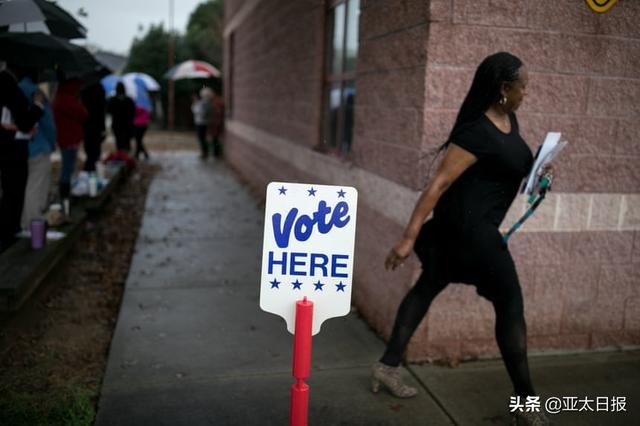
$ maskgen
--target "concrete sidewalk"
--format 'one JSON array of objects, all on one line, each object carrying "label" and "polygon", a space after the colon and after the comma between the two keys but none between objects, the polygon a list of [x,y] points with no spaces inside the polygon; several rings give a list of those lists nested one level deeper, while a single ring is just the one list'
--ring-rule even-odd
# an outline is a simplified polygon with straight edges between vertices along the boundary
[{"label": "concrete sidewalk", "polygon": [[[292,338],[279,318],[261,311],[258,305],[263,212],[223,162],[201,162],[194,152],[156,155],[164,168],[152,183],[112,346],[98,410],[96,425],[284,425],[288,423],[289,389],[294,380],[291,374]],[[509,423],[508,403],[511,387],[501,361],[470,362],[458,367],[412,366],[404,373],[408,380],[422,389],[418,398],[398,400],[385,393],[374,395],[369,390],[369,366],[382,353],[383,343],[355,314],[325,322],[322,332],[314,338],[309,425],[500,425]],[[540,393],[546,397],[626,397],[626,412],[591,413],[587,412],[564,413],[553,417],[555,424],[596,425],[640,424],[640,353],[630,352],[532,358],[532,370]]]}]

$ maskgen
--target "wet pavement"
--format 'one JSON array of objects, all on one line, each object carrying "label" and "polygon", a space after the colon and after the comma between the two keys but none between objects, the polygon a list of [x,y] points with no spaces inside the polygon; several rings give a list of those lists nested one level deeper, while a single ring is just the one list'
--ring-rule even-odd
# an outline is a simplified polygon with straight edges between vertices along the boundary
[{"label": "wet pavement", "polygon": [[[154,155],[163,168],[151,186],[104,378],[96,425],[283,425],[288,423],[290,386],[295,382],[291,374],[292,336],[288,333],[283,320],[261,311],[258,304],[263,218],[261,209],[228,167],[219,161],[201,161],[193,151]],[[422,390],[416,399],[398,400],[385,393],[374,395],[369,390],[369,367],[382,352],[383,343],[355,314],[325,322],[321,333],[314,336],[309,425],[509,425],[508,402],[511,387],[501,361],[469,362],[457,367],[411,366],[402,372],[408,381]],[[607,424],[613,425],[640,424],[640,352],[614,352],[579,355],[532,357],[532,371],[542,397],[626,397],[626,412],[571,412],[552,417],[556,424],[586,425]]]}]

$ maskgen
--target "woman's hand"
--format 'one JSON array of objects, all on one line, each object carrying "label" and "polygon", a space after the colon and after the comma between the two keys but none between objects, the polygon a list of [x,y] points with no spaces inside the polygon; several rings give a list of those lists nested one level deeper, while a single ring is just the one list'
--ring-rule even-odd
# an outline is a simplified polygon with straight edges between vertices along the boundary
[{"label": "woman's hand", "polygon": [[394,245],[394,246],[388,255],[385,261],[385,270],[394,270],[404,262],[412,252],[415,241],[409,238],[404,238]]},{"label": "woman's hand", "polygon": [[416,239],[426,219],[433,210],[439,199],[446,191],[450,186],[463,172],[474,164],[477,160],[476,156],[455,144],[449,146],[436,174],[427,187],[422,193],[417,202],[407,226],[403,234],[403,238],[395,245],[385,260],[385,268],[393,270],[404,262],[411,253],[413,249]]},{"label": "woman's hand", "polygon": [[547,165],[543,167],[540,173],[541,177],[546,175],[548,177],[550,182],[548,188],[546,190],[551,191],[554,179],[554,169],[552,164],[547,164]]}]

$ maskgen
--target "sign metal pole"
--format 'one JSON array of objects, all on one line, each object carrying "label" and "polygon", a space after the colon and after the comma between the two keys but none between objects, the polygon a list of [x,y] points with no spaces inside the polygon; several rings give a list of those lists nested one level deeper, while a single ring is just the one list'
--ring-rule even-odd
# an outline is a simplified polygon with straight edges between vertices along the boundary
[{"label": "sign metal pole", "polygon": [[293,356],[293,365],[292,374],[296,379],[296,383],[292,385],[291,390],[290,426],[307,426],[308,420],[309,386],[303,381],[310,376],[312,343],[313,303],[305,298],[296,302],[296,308]]}]

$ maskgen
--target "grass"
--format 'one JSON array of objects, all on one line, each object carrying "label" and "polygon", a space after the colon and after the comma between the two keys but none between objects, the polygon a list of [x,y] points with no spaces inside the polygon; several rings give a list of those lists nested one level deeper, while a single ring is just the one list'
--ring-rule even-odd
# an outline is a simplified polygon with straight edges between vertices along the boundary
[{"label": "grass", "polygon": [[0,393],[0,424],[5,425],[36,426],[89,426],[93,424],[95,413],[91,397],[87,392],[79,388],[69,386],[55,389],[49,389],[46,394],[40,392],[30,393],[22,393],[5,390]]}]

